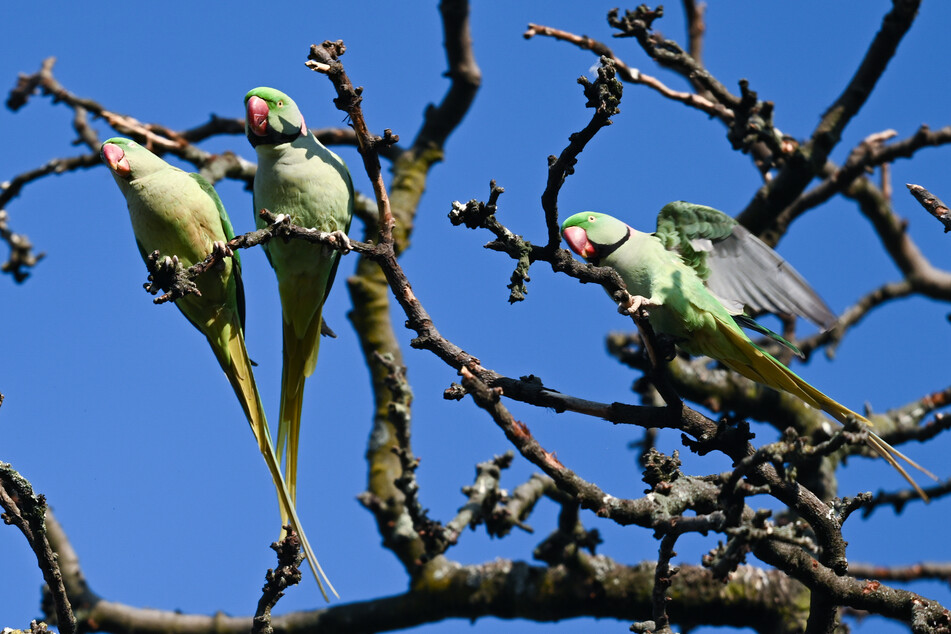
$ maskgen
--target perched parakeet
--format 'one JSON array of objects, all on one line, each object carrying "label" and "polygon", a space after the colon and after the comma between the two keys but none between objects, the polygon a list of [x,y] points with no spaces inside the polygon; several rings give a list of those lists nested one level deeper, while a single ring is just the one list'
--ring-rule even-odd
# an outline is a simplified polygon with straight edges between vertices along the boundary
[{"label": "perched parakeet", "polygon": [[668,250],[676,251],[697,273],[710,291],[722,300],[739,302],[739,310],[801,316],[826,330],[836,322],[836,317],[819,296],[790,264],[733,218],[716,209],[683,201],[675,201],[664,206],[658,214],[656,236]]},{"label": "perched parakeet", "polygon": [[[276,214],[289,216],[293,224],[326,232],[348,232],[353,210],[353,188],[349,172],[342,159],[322,145],[308,129],[295,102],[285,94],[272,88],[260,87],[249,91],[245,97],[246,115],[246,134],[258,157],[258,166],[253,185],[255,218],[259,229],[265,225],[258,213],[263,207]],[[338,252],[298,240],[272,240],[264,247],[278,281],[283,317],[283,363],[278,452],[284,459],[285,474],[292,500],[296,500],[298,446],[305,379],[314,372],[318,355],[322,309],[334,279],[339,261]]]},{"label": "perched parakeet", "polygon": [[[183,266],[187,267],[201,261],[216,248],[234,237],[232,225],[214,188],[198,174],[185,172],[171,165],[134,141],[118,137],[107,140],[101,147],[101,157],[109,167],[127,203],[137,244],[144,260],[155,249],[167,257],[177,257]],[[205,336],[233,388],[246,415],[277,489],[282,518],[289,518],[301,541],[305,554],[320,585],[319,566],[300,523],[290,494],[282,476],[244,342],[244,299],[239,255],[235,253],[233,258],[228,258],[194,280],[201,294],[190,294],[174,302],[188,320]]]},{"label": "perched parakeet", "polygon": [[[720,299],[708,290],[698,273],[677,253],[668,250],[658,236],[637,231],[612,216],[594,212],[582,212],[569,217],[561,226],[562,235],[573,251],[595,265],[612,267],[622,277],[630,295],[645,298],[649,322],[654,331],[672,337],[679,347],[690,354],[712,358],[753,381],[790,393],[811,406],[826,412],[843,424],[851,417],[870,425],[866,418],[835,401],[809,384],[764,350],[752,342],[737,323],[756,325],[751,319],[728,309]],[[932,474],[909,459],[870,431],[868,444],[904,476],[924,500],[929,499],[897,461],[897,456],[933,478]],[[769,332],[760,325],[757,330]]]}]

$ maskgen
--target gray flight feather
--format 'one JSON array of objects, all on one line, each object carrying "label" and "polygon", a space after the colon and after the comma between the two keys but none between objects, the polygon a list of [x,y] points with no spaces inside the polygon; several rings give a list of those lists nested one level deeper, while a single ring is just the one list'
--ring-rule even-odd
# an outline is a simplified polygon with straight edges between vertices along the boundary
[{"label": "gray flight feather", "polygon": [[681,201],[666,204],[658,215],[656,235],[668,249],[678,252],[698,273],[713,293],[727,301],[741,303],[751,312],[763,312],[800,316],[825,329],[831,328],[836,321],[836,316],[797,271],[777,253],[729,216],[713,208]]}]

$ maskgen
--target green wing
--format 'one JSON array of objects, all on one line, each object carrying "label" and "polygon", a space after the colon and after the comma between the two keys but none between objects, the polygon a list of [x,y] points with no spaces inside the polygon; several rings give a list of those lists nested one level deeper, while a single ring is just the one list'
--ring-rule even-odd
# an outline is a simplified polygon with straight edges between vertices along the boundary
[{"label": "green wing", "polygon": [[[234,239],[235,233],[229,217],[218,194],[212,185],[198,173],[187,173],[213,201],[217,209],[223,232],[227,241]],[[245,296],[243,286],[240,255],[239,251],[235,249],[233,257],[233,273],[236,285],[236,299],[240,322],[243,331],[246,327],[246,313]]]},{"label": "green wing", "polygon": [[[188,175],[199,184],[201,188],[212,200],[216,206],[221,224],[226,240],[230,241],[235,237],[235,233],[229,217],[223,206],[219,196],[213,186],[203,177],[197,173],[189,173]],[[235,262],[240,266],[240,254],[236,251],[234,257]]]},{"label": "green wing", "polygon": [[685,262],[696,270],[701,279],[706,280],[710,277],[709,256],[714,250],[714,245],[730,237],[737,223],[728,215],[713,208],[681,201],[676,201],[663,206],[657,217],[657,228],[655,235],[667,249],[679,253]]},{"label": "green wing", "polygon": [[668,250],[676,251],[697,273],[711,291],[728,304],[735,303],[753,313],[769,312],[775,314],[798,315],[827,330],[836,322],[836,317],[821,298],[795,269],[777,253],[729,216],[711,207],[678,201],[666,204],[658,215],[656,236]]}]

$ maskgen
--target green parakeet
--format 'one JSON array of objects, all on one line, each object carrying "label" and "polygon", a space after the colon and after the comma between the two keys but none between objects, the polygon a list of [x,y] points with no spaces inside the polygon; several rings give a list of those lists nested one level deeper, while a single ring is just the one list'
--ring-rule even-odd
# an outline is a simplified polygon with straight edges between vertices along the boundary
[{"label": "green parakeet", "polygon": [[[198,174],[187,173],[171,165],[134,141],[123,138],[111,138],[101,145],[101,157],[109,167],[127,203],[137,244],[144,260],[155,249],[167,257],[177,257],[184,267],[193,265],[234,237],[232,225],[214,188]],[[195,280],[201,295],[191,294],[177,300],[176,305],[186,317],[206,338],[233,388],[246,415],[277,489],[282,518],[288,517],[300,538],[305,554],[326,598],[318,573],[323,574],[302,528],[291,496],[281,474],[244,341],[244,299],[239,255],[235,253]]]},{"label": "green parakeet", "polygon": [[802,316],[825,330],[836,322],[836,317],[819,296],[789,263],[730,216],[716,209],[683,201],[675,201],[664,206],[658,214],[656,236],[668,250],[676,251],[697,273],[710,291],[723,301],[736,301],[740,310]]},{"label": "green parakeet", "polygon": [[[843,424],[852,416],[866,424],[871,424],[866,418],[835,401],[809,384],[764,350],[752,342],[736,322],[756,327],[761,333],[768,330],[733,310],[728,309],[720,299],[708,290],[698,273],[678,253],[667,250],[658,235],[639,232],[614,217],[597,212],[582,212],[565,219],[561,229],[562,235],[573,251],[595,265],[612,267],[620,275],[632,296],[645,298],[649,324],[656,332],[671,336],[682,349],[690,354],[712,358],[753,381],[790,393],[811,406],[824,411]],[[932,474],[909,459],[870,431],[868,444],[902,474],[925,501],[927,496],[897,461],[897,457],[934,478]]]},{"label": "green parakeet", "polygon": [[[289,216],[293,224],[326,232],[341,232],[343,239],[350,226],[353,208],[353,188],[349,172],[342,159],[322,145],[308,129],[295,102],[285,94],[272,88],[257,87],[245,95],[246,116],[246,134],[258,157],[258,166],[253,185],[255,218],[259,228],[265,225],[258,213],[263,207],[276,214]],[[322,309],[334,279],[339,261],[338,252],[298,240],[272,240],[264,247],[278,281],[283,317],[283,363],[278,452],[284,459],[285,474],[292,500],[296,499],[299,432],[305,379],[314,372],[318,355]]]}]

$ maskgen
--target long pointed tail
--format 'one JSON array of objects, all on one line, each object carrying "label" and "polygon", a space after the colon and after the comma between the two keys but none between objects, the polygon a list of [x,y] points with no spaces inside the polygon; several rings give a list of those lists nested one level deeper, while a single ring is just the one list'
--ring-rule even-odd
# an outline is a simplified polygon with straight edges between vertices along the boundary
[{"label": "long pointed tail", "polygon": [[[902,475],[913,487],[921,498],[927,503],[931,501],[927,495],[913,480],[895,458],[899,458],[928,476],[934,480],[938,480],[937,476],[902,453],[886,442],[869,429],[869,437],[867,444],[881,456]],[[871,424],[863,417],[858,417],[864,422]],[[858,415],[853,412],[854,417]]]},{"label": "long pointed tail", "polygon": [[289,521],[299,537],[306,558],[325,600],[329,600],[324,584],[336,598],[340,597],[322,569],[310,545],[296,511],[295,504],[281,473],[278,459],[275,454],[269,429],[259,394],[254,379],[242,334],[238,329],[228,340],[228,351],[230,359],[225,360],[218,358],[245,412],[276,488],[283,522]]},{"label": "long pointed tail", "polygon": [[[938,480],[937,476],[917,463],[882,439],[870,429],[868,433],[867,445],[882,457],[906,479],[925,502],[929,502],[930,498],[912,478],[898,461],[899,458],[906,463],[934,480]],[[871,428],[873,424],[865,417],[837,402],[809,384],[787,369],[805,394],[812,398],[803,400],[827,413],[844,425],[851,418],[855,418]]]},{"label": "long pointed tail", "polygon": [[[834,400],[808,383],[766,352],[751,343],[745,346],[739,341],[734,341],[742,351],[751,350],[747,363],[733,360],[723,361],[730,368],[755,381],[792,394],[811,406],[823,411],[844,425],[850,418],[854,418],[871,427],[871,421]],[[935,475],[890,445],[870,430],[867,444],[903,476],[925,502],[930,502],[929,498],[898,461],[900,459],[933,479],[938,480]],[[735,331],[729,329],[720,330],[731,336],[736,337]]]},{"label": "long pointed tail", "polygon": [[305,379],[313,373],[319,349],[321,311],[318,309],[302,339],[298,337],[292,324],[283,320],[283,362],[280,413],[277,446],[277,456],[284,461],[284,472],[291,500],[296,503],[298,455]]}]

